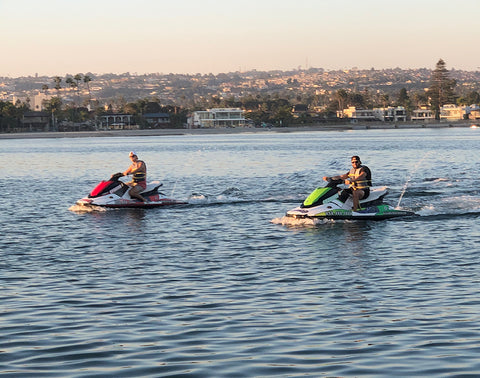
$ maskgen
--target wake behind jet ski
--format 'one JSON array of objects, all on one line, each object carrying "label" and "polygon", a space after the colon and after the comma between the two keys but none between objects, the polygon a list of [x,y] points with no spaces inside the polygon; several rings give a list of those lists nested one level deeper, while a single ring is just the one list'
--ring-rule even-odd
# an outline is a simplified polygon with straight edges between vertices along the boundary
[{"label": "wake behind jet ski", "polygon": [[330,180],[326,186],[317,188],[305,199],[301,205],[291,210],[287,211],[286,216],[296,218],[325,219],[352,219],[377,220],[416,215],[415,213],[403,210],[399,210],[383,202],[384,197],[388,194],[387,186],[377,187],[371,187],[368,197],[360,200],[360,210],[352,212],[353,200],[351,195],[343,203],[339,198],[339,192],[343,189],[338,186],[343,183],[343,180]]},{"label": "wake behind jet ski", "polygon": [[109,208],[150,208],[186,204],[186,202],[165,197],[165,194],[158,191],[162,184],[158,182],[152,182],[147,184],[146,188],[140,193],[146,200],[145,202],[130,196],[129,191],[130,187],[119,179],[124,173],[116,173],[111,176],[110,179],[102,181],[85,197],[76,202],[77,205],[90,207],[97,206]]}]

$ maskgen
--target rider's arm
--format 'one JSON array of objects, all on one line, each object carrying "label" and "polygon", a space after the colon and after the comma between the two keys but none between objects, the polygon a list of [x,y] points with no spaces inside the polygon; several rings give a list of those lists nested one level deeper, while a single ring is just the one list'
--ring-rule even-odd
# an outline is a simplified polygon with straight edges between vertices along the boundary
[{"label": "rider's arm", "polygon": [[132,173],[132,166],[130,166],[124,173],[123,171],[123,175],[126,176],[131,173]]},{"label": "rider's arm", "polygon": [[344,180],[348,178],[348,173],[344,174],[330,177],[327,176],[323,177],[323,180],[327,181],[336,180]]}]

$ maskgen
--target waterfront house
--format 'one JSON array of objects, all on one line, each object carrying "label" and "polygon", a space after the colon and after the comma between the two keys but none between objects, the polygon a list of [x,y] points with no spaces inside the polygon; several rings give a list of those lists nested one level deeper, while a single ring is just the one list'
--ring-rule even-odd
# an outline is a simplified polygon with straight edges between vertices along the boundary
[{"label": "waterfront house", "polygon": [[170,115],[167,113],[146,113],[142,115],[145,120],[148,128],[165,128],[170,126]]},{"label": "waterfront house", "polygon": [[342,111],[337,111],[337,117],[340,118],[347,118],[358,121],[372,121],[376,120],[376,117],[374,111],[370,109],[357,109],[357,108],[353,106],[346,109],[340,110]]},{"label": "waterfront house", "polygon": [[407,119],[406,111],[404,107],[399,106],[397,107],[375,108],[374,107],[373,111],[377,120],[385,122],[405,122]]},{"label": "waterfront house", "polygon": [[411,120],[414,121],[425,121],[434,120],[435,118],[433,111],[431,110],[426,107],[422,107],[419,109],[415,109],[412,111]]},{"label": "waterfront house", "polygon": [[371,121],[394,122],[403,122],[407,120],[406,111],[404,107],[397,107],[376,108],[372,109],[356,109],[356,107],[350,107],[341,111],[337,111],[337,118],[348,118],[357,121]]},{"label": "waterfront house", "polygon": [[232,127],[245,127],[246,121],[243,110],[239,108],[214,108],[203,111],[194,111],[187,121],[188,128],[209,128]]},{"label": "waterfront house", "polygon": [[466,107],[463,107],[452,104],[445,104],[447,105],[443,105],[440,109],[440,119],[442,120],[453,121],[466,119],[467,117]]},{"label": "waterfront house", "polygon": [[468,119],[472,120],[476,120],[480,119],[480,106],[476,105],[477,104],[473,104],[467,107],[467,111]]},{"label": "waterfront house", "polygon": [[138,129],[140,126],[136,125],[133,119],[133,115],[129,114],[119,113],[112,113],[106,114],[98,117],[97,122],[97,128],[104,129],[118,130],[121,129]]},{"label": "waterfront house", "polygon": [[23,113],[22,121],[22,125],[24,130],[32,132],[33,131],[48,131],[50,123],[51,116],[49,113],[38,111],[31,111]]}]

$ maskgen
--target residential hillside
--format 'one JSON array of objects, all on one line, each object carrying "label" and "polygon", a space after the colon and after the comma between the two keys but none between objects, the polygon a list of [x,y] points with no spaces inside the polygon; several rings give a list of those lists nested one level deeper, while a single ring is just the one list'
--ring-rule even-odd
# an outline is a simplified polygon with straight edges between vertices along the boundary
[{"label": "residential hillside", "polygon": [[[53,77],[35,76],[14,78],[0,77],[0,100],[5,101],[33,102],[35,97],[41,94],[45,96],[61,95],[64,101],[83,102],[94,99],[98,104],[103,104],[119,102],[123,103],[145,98],[153,98],[166,105],[172,105],[190,108],[206,99],[217,98],[238,98],[251,95],[255,96],[276,95],[293,99],[300,103],[308,96],[318,96],[320,105],[329,100],[336,91],[343,89],[350,92],[365,93],[371,96],[396,98],[403,88],[410,93],[422,93],[429,87],[432,70],[427,68],[417,69],[376,69],[362,70],[354,68],[346,70],[327,70],[319,68],[311,68],[306,70],[278,71],[256,71],[223,73],[215,75],[211,74],[135,74],[131,73],[98,75],[86,73],[91,80],[88,84],[81,81],[76,83],[71,79],[75,73],[61,77],[62,81],[56,84]],[[451,78],[457,81],[456,90],[458,97],[474,91],[480,92],[480,71],[464,71],[452,69],[449,73]]]}]

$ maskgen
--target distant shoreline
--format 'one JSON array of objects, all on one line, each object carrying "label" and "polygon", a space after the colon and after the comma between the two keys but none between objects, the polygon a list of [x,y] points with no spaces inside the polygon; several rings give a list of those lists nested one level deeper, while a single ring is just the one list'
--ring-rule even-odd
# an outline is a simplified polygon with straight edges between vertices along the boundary
[{"label": "distant shoreline", "polygon": [[229,128],[175,129],[155,129],[133,130],[110,130],[88,131],[56,132],[33,132],[11,133],[0,133],[0,139],[29,139],[52,138],[79,138],[102,137],[132,137],[147,136],[202,135],[229,134],[254,133],[279,133],[302,132],[325,131],[340,131],[376,129],[415,129],[463,127],[471,127],[473,124],[480,128],[480,122],[470,121],[456,121],[458,122],[432,123],[359,123],[337,124],[321,124],[305,126],[280,127],[264,128],[251,128],[247,127]]}]

